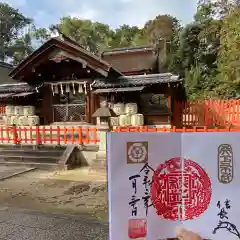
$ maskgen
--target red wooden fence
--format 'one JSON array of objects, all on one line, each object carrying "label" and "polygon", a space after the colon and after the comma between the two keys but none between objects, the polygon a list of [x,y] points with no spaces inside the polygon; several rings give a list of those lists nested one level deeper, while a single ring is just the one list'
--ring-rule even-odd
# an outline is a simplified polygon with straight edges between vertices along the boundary
[{"label": "red wooden fence", "polygon": [[0,106],[0,114],[5,114],[6,110],[5,106],[6,105],[2,104]]},{"label": "red wooden fence", "polygon": [[63,128],[57,127],[40,127],[0,127],[0,143],[4,144],[37,144],[35,145],[42,144],[54,144],[58,145],[63,144],[88,144],[92,143],[97,144],[99,141],[96,128],[73,128],[75,127],[70,128],[62,127]]},{"label": "red wooden fence", "polygon": [[[33,145],[46,144],[60,145],[71,144],[98,144],[100,141],[98,137],[98,129],[94,128],[79,128],[81,127],[73,128],[75,127],[70,128],[62,127],[64,128],[56,127],[40,127],[0,127],[0,144],[29,144]],[[113,130],[115,132],[240,132],[240,127],[236,128],[229,127],[227,128],[218,128],[198,127],[197,126],[190,128],[185,127],[181,128],[174,127],[170,128],[162,127],[164,128],[151,128],[147,126],[141,127],[118,127]]]},{"label": "red wooden fence", "polygon": [[197,126],[190,128],[185,127],[181,128],[178,128],[174,126],[171,128],[161,127],[163,128],[151,128],[147,126],[142,126],[144,127],[118,127],[113,130],[115,132],[240,132],[240,127],[238,128],[230,128],[232,127],[224,128],[208,128],[207,126],[203,127],[195,127]]},{"label": "red wooden fence", "polygon": [[174,102],[174,111],[173,109],[174,125],[180,127],[204,126],[213,127],[225,127],[229,126],[240,127],[240,100],[199,100],[197,101],[190,101]]}]

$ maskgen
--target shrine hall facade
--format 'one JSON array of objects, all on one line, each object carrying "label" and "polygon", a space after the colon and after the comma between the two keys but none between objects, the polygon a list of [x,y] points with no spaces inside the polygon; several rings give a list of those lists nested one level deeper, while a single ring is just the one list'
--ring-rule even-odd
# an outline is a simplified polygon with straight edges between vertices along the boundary
[{"label": "shrine hall facade", "polygon": [[110,101],[113,103],[117,103],[121,102],[125,103],[134,102],[138,104],[140,112],[145,115],[145,125],[166,124],[172,124],[173,101],[182,96],[182,79],[170,73],[164,72],[164,62],[166,58],[166,47],[164,43],[160,44],[157,49],[149,46],[121,49],[116,49],[103,52],[99,57],[92,54],[68,37],[62,36],[63,37],[52,38],[31,54],[10,72],[9,77],[17,83],[12,87],[0,85],[0,98],[1,104],[12,103],[26,105],[34,105],[39,116],[41,125],[48,125],[54,122],[67,122],[95,124],[95,120],[92,116],[95,111],[99,108],[102,101]]}]

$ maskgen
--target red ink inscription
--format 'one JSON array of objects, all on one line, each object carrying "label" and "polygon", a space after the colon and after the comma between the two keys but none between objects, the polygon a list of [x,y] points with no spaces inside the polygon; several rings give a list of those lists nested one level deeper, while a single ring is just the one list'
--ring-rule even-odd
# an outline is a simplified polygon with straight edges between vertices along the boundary
[{"label": "red ink inscription", "polygon": [[[172,158],[159,166],[159,167],[155,172],[152,178],[152,183],[150,192],[152,204],[157,211],[158,215],[166,219],[173,220],[189,220],[197,217],[207,210],[209,204],[211,200],[211,196],[212,192],[210,179],[204,169],[194,161],[187,159],[176,158]],[[180,166],[184,163],[184,167]]]},{"label": "red ink inscription", "polygon": [[145,238],[147,235],[147,220],[145,219],[130,219],[128,222],[128,235],[130,239]]}]

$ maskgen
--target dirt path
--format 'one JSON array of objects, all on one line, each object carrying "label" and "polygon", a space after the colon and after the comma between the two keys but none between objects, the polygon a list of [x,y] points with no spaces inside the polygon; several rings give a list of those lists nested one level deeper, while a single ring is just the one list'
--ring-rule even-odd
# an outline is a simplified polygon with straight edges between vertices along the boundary
[{"label": "dirt path", "polygon": [[106,175],[102,173],[97,174],[89,173],[88,169],[82,169],[80,170],[75,170],[63,172],[57,172],[35,171],[31,172],[12,178],[0,181],[0,204],[4,205],[45,211],[60,212],[67,212],[73,214],[90,215],[105,220],[107,219],[107,196]]}]

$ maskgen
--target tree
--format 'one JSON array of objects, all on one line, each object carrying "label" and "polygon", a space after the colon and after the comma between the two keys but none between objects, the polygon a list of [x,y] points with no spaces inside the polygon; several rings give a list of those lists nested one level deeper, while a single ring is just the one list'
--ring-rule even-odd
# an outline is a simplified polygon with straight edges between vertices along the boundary
[{"label": "tree", "polygon": [[66,17],[64,17],[56,27],[63,33],[67,36],[70,37],[77,42],[86,49],[91,52],[95,54],[98,54],[102,49],[103,48],[108,47],[111,40],[112,39],[113,31],[111,31],[109,26],[105,24],[97,22],[93,22],[89,20],[84,20],[76,18]]},{"label": "tree", "polygon": [[7,57],[11,57],[13,56],[13,52],[11,51],[10,46],[13,45],[14,40],[16,40],[26,26],[32,23],[32,20],[22,15],[18,10],[11,7],[7,4],[3,3],[0,3],[0,60],[4,61]]},{"label": "tree", "polygon": [[164,39],[167,41],[171,41],[174,35],[178,35],[181,29],[181,26],[179,22],[176,18],[169,15],[159,15],[153,20],[151,20],[146,23],[144,27],[145,38],[147,39],[149,44],[157,44],[159,40]]},{"label": "tree", "polygon": [[216,92],[215,88],[219,85],[216,76],[218,72],[217,63],[216,65],[220,44],[220,33],[222,25],[222,18],[216,18],[218,10],[216,7],[215,3],[205,1],[205,3],[200,4],[194,17],[194,22],[185,26],[181,33],[179,47],[174,56],[173,63],[171,67],[172,71],[179,73],[183,77],[185,78],[185,86],[189,98],[195,98],[209,96],[216,96]]},{"label": "tree", "polygon": [[41,43],[39,44],[44,44],[45,42],[51,38],[52,32],[53,30],[54,32],[54,28],[52,31],[50,29],[44,28],[37,28],[39,29],[34,29],[34,31],[32,33],[32,37],[39,41]]},{"label": "tree", "polygon": [[219,80],[219,84],[217,88],[217,92],[219,96],[234,97],[239,97],[240,95],[240,36],[240,8],[236,8],[230,12],[223,20],[223,25],[220,34],[220,48],[218,56],[218,69],[219,73],[216,78]]},{"label": "tree", "polygon": [[17,38],[14,42],[12,46],[9,46],[9,50],[13,53],[11,54],[12,58],[12,64],[15,65],[19,64],[22,61],[30,54],[34,51],[34,48],[32,46],[32,42],[31,35],[28,33],[21,37]]},{"label": "tree", "polygon": [[112,38],[110,42],[110,48],[121,48],[135,46],[137,45],[135,41],[137,40],[137,36],[139,37],[139,41],[140,39],[141,30],[137,27],[135,26],[131,27],[125,24],[126,25],[121,26],[117,29],[116,29],[112,35]]}]

